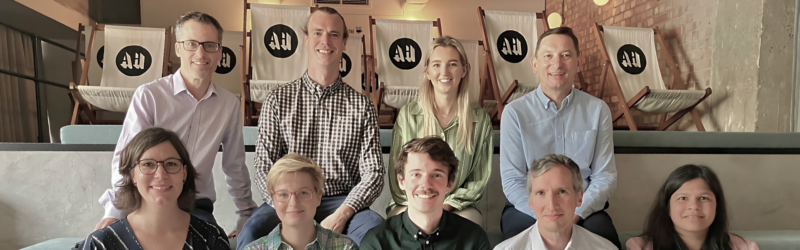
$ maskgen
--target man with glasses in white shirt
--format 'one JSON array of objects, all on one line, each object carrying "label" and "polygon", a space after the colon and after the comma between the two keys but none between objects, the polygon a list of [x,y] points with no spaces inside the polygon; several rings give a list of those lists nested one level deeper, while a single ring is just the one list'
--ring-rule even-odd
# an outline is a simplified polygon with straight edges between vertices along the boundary
[{"label": "man with glasses in white shirt", "polygon": [[257,206],[252,199],[251,186],[248,169],[245,164],[245,154],[242,131],[242,120],[239,100],[235,95],[212,83],[212,76],[221,58],[221,44],[223,31],[219,23],[208,14],[197,12],[190,12],[185,14],[177,21],[175,31],[176,37],[175,50],[177,55],[181,60],[181,68],[176,73],[143,85],[136,90],[126,115],[112,161],[112,189],[106,190],[99,200],[106,210],[103,218],[96,226],[95,230],[105,227],[126,215],[114,206],[118,186],[122,181],[122,177],[118,172],[121,151],[138,132],[151,127],[161,127],[175,132],[185,144],[199,177],[196,183],[198,192],[194,209],[189,213],[210,223],[216,223],[213,214],[213,204],[216,199],[212,170],[217,154],[222,144],[222,165],[228,187],[229,193],[233,198],[239,217],[235,230],[231,230],[229,237],[235,237]]}]

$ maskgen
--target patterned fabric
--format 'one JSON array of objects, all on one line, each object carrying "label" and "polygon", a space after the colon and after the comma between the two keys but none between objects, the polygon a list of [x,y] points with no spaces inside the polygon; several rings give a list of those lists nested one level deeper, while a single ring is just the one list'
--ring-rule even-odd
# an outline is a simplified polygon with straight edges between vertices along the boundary
[{"label": "patterned fabric", "polygon": [[264,103],[259,120],[259,135],[256,147],[255,167],[256,171],[256,182],[267,204],[273,205],[266,188],[266,177],[273,164],[284,155],[291,152],[298,153],[314,160],[322,167],[325,178],[324,196],[329,196],[349,193],[344,203],[357,211],[367,208],[375,201],[382,191],[384,170],[381,155],[376,111],[368,98],[357,92],[339,78],[331,85],[323,89],[305,73],[302,77],[273,91]]},{"label": "patterned fabric", "polygon": [[[90,234],[78,249],[83,250],[95,249],[122,250],[142,250],[142,247],[130,226],[127,217],[119,220],[105,228],[100,229]],[[190,224],[183,250],[203,249],[216,250],[229,250],[230,248],[226,234],[222,228],[215,224],[206,222],[196,217],[191,216]]]},{"label": "patterned fabric", "polygon": [[[313,222],[317,230],[317,238],[306,246],[304,250],[357,250],[358,246],[354,241],[345,235],[340,234],[324,228]],[[245,246],[244,250],[293,250],[289,244],[282,241],[280,231],[281,225],[279,224],[271,233]]]},{"label": "patterned fabric", "polygon": [[[446,128],[436,127],[436,134],[448,143],[453,150],[459,160],[459,164],[455,176],[453,187],[446,195],[445,203],[460,211],[470,206],[474,206],[481,200],[491,174],[493,150],[493,130],[489,116],[480,107],[473,107],[472,111],[473,123],[472,154],[467,153],[464,146],[458,143],[459,116],[455,115],[449,122]],[[391,147],[388,173],[395,173],[395,164],[394,160],[400,153],[404,144],[413,139],[422,137],[424,120],[421,105],[415,101],[404,106],[400,111],[393,130],[393,138]],[[391,191],[393,199],[386,211],[390,211],[397,205],[408,205],[404,191],[400,189],[396,178],[389,178]]]}]

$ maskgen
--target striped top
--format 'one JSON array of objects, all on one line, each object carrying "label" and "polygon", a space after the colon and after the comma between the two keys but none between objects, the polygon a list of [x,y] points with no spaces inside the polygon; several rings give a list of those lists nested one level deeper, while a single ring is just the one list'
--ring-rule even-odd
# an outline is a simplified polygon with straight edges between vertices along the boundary
[{"label": "striped top", "polygon": [[[106,227],[93,232],[86,239],[78,249],[83,250],[105,249],[114,250],[143,250],[131,227],[126,217]],[[184,245],[182,250],[229,250],[230,248],[226,235],[223,229],[215,224],[206,222],[194,216],[191,216],[189,231]]]},{"label": "striped top", "polygon": [[[331,231],[320,226],[315,221],[314,224],[317,230],[317,236],[315,240],[308,244],[305,248],[305,250],[358,250],[358,245],[351,239],[348,236]],[[245,246],[244,250],[300,250],[298,249],[294,249],[287,243],[282,240],[280,230],[281,226],[280,224],[275,227],[271,233],[250,243]]]}]

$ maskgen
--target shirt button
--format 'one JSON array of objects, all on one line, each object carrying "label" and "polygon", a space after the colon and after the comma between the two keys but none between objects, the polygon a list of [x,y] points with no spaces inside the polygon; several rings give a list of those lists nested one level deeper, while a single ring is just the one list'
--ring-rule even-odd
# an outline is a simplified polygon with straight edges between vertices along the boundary
[{"label": "shirt button", "polygon": [[426,245],[429,244],[429,241],[426,240]]},{"label": "shirt button", "polygon": [[562,135],[558,135],[558,138],[561,139],[562,137]]},{"label": "shirt button", "polygon": [[420,232],[417,233],[420,235],[422,235],[422,233]]},{"label": "shirt button", "polygon": [[439,236],[439,233],[437,231],[436,236]]},{"label": "shirt button", "polygon": [[417,237],[417,235],[414,235],[415,240]]}]

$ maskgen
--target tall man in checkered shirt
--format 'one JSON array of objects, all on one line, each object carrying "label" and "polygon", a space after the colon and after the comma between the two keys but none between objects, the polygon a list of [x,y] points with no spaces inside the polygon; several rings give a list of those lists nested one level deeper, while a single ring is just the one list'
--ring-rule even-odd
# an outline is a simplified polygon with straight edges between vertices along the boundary
[{"label": "tall man in checkered shirt", "polygon": [[[359,244],[368,230],[380,224],[384,218],[368,208],[382,192],[385,169],[382,163],[376,113],[370,100],[343,82],[339,74],[339,65],[348,35],[343,17],[333,8],[321,7],[310,16],[303,30],[308,57],[308,70],[302,77],[275,90],[265,99],[259,120],[259,135],[256,147],[255,169],[256,173],[255,181],[266,202],[258,208],[246,223],[237,240],[240,248],[255,240],[268,234],[280,222],[266,187],[266,177],[273,163],[288,153],[298,153],[314,160],[322,167],[326,179],[322,199],[314,218],[322,226],[336,232],[344,233]],[[296,209],[295,213],[303,213],[303,209]]]}]

